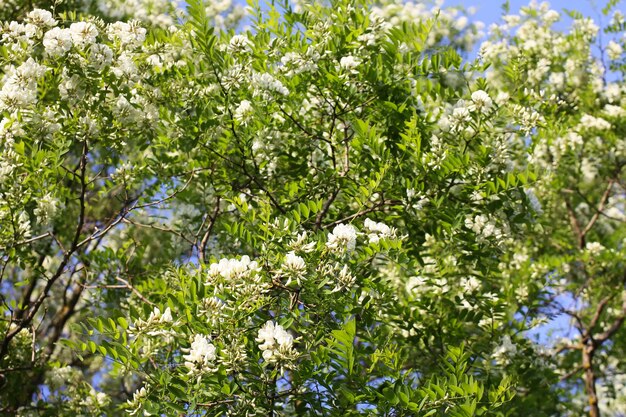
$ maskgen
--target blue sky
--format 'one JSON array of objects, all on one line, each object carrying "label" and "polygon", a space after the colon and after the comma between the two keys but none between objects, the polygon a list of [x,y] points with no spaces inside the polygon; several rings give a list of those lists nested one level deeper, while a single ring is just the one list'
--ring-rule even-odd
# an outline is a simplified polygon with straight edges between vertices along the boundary
[{"label": "blue sky", "polygon": [[[502,12],[501,6],[505,0],[446,0],[445,5],[461,5],[467,8],[473,6],[477,8],[476,14],[474,15],[475,19],[484,22],[487,26],[492,23],[497,22]],[[606,0],[555,0],[549,1],[551,8],[560,11],[565,8],[578,10],[587,16],[594,18],[595,21],[599,20],[600,12],[606,3]],[[519,8],[528,4],[530,0],[510,0],[511,12],[517,12]],[[626,4],[622,4],[620,9],[626,12]]]}]

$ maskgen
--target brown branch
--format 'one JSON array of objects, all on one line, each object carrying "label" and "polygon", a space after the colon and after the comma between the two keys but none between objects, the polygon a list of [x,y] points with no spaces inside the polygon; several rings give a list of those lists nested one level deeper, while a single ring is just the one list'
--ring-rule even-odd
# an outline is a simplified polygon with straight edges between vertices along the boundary
[{"label": "brown branch", "polygon": [[394,205],[401,204],[401,202],[397,200],[382,200],[373,206],[359,211],[351,215],[347,216],[343,218],[327,224],[322,227],[326,229],[362,216],[369,213],[376,211],[381,208],[385,206],[390,206]]},{"label": "brown branch", "polygon": [[579,222],[577,218],[574,210],[569,200],[566,197],[565,201],[566,207],[568,212],[569,220],[576,238],[578,247],[582,250],[585,246],[585,239]]},{"label": "brown branch", "polygon": [[17,325],[12,328],[10,326],[0,346],[0,361],[4,358],[8,352],[8,348],[11,341],[20,331],[28,327],[39,310],[54,284],[60,277],[63,273],[73,254],[78,247],[82,229],[85,222],[86,202],[86,182],[87,162],[88,146],[86,141],[84,141],[81,155],[78,167],[80,171],[80,185],[79,206],[80,204],[79,218],[72,242],[69,250],[64,252],[63,258],[59,266],[54,274],[47,282],[40,294],[32,305],[27,306],[28,314],[18,322],[12,321]]},{"label": "brown branch", "polygon": [[211,234],[216,220],[219,213],[220,203],[220,198],[218,197],[212,216],[207,216],[210,218],[210,222],[206,232],[201,240],[198,253],[200,261],[205,264],[205,256],[206,249],[208,242],[208,240]]},{"label": "brown branch", "polygon": [[587,325],[586,333],[590,334],[595,326],[596,326],[606,306],[613,297],[613,295],[609,295],[600,301],[592,318],[588,326]]},{"label": "brown branch", "polygon": [[613,322],[606,331],[596,335],[594,339],[600,344],[604,343],[607,340],[613,336],[620,328],[624,322],[626,315],[626,297],[624,297],[624,302],[622,308],[622,312]]},{"label": "brown branch", "polygon": [[581,233],[583,239],[595,224],[603,210],[606,203],[607,203],[614,181],[613,179],[610,179],[597,207],[595,212]]},{"label": "brown branch", "polygon": [[562,382],[570,378],[582,370],[584,370],[583,369],[582,365],[578,365],[572,370],[564,375],[560,377],[559,382]]}]

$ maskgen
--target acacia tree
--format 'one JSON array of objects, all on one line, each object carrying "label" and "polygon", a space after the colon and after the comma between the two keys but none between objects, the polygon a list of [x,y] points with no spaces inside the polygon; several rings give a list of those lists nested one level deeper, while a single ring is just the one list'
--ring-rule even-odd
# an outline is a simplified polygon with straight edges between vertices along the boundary
[{"label": "acacia tree", "polygon": [[[226,3],[208,4],[195,0],[183,11],[160,2],[130,2],[121,10],[112,2],[51,5],[50,10],[19,8],[3,28],[1,109],[0,208],[1,299],[0,344],[0,408],[6,415],[495,415],[617,415],[623,333],[623,209],[624,61],[619,42],[607,45],[610,60],[604,72],[592,48],[599,36],[593,22],[573,13],[570,33],[550,28],[561,15],[535,3],[492,29],[477,61],[462,58],[483,34],[462,10],[412,3],[351,1],[251,4],[242,28],[241,10]],[[554,345],[535,342],[525,335],[555,313],[573,316],[581,337]],[[619,35],[625,26],[617,13],[606,32]],[[608,85],[602,77],[608,73],[617,80]]]},{"label": "acacia tree", "polygon": [[530,318],[538,314],[563,315],[570,318],[574,331],[559,340],[554,349],[561,382],[576,384],[582,380],[590,416],[621,415],[625,412],[623,400],[623,376],[624,332],[622,328],[626,313],[626,271],[624,261],[624,187],[625,145],[624,72],[626,68],[623,53],[624,15],[618,10],[613,11],[618,2],[609,2],[600,13],[610,17],[608,25],[601,30],[592,20],[574,12],[567,13],[573,21],[569,31],[563,32],[552,28],[562,20],[561,15],[545,6],[523,8],[519,15],[506,15],[504,24],[494,29],[492,40],[482,45],[483,62],[493,64],[494,70],[488,73],[489,82],[500,90],[507,91],[518,105],[518,114],[531,107],[541,115],[541,127],[529,137],[530,143],[514,159],[519,163],[532,165],[543,173],[532,187],[544,213],[537,217],[537,227],[514,246],[518,259],[511,273],[532,284],[522,293]]}]

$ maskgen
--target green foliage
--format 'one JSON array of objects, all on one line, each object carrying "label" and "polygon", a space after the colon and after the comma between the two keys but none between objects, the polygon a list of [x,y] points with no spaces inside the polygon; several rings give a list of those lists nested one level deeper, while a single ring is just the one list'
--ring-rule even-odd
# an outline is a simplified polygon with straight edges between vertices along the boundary
[{"label": "green foliage", "polygon": [[[157,1],[62,3],[31,12],[21,7],[2,28],[0,114],[0,415],[380,416],[563,416],[621,412],[624,339],[624,182],[626,119],[623,73],[623,19],[612,13],[604,72],[592,52],[598,29],[577,11],[567,12],[573,27],[564,33],[552,27],[561,17],[543,4],[531,4],[512,16],[509,1],[503,5],[505,23],[483,45],[477,62],[465,58],[481,33],[461,9],[359,0],[300,3],[251,1],[241,29],[242,8],[225,2],[188,1],[183,11]],[[554,341],[541,324],[560,316],[572,317],[578,336]],[[617,11],[618,1],[609,1],[602,13]],[[531,334],[543,334],[548,341],[533,341]]]}]

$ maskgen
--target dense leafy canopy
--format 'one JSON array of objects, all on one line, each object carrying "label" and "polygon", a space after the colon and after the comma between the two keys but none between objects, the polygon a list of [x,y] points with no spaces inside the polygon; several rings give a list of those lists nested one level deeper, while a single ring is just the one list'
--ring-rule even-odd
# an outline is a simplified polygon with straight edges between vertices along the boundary
[{"label": "dense leafy canopy", "polygon": [[514,13],[505,6],[501,24],[490,27],[477,59],[467,58],[486,30],[461,9],[426,3],[353,0],[238,5],[192,0],[182,9],[165,1],[80,0],[65,2],[13,2],[2,8],[0,162],[0,414],[26,416],[124,415],[257,416],[625,416],[626,296],[626,96],[625,19],[614,0],[601,11],[610,23],[602,28],[575,11],[559,12],[536,2]]}]

